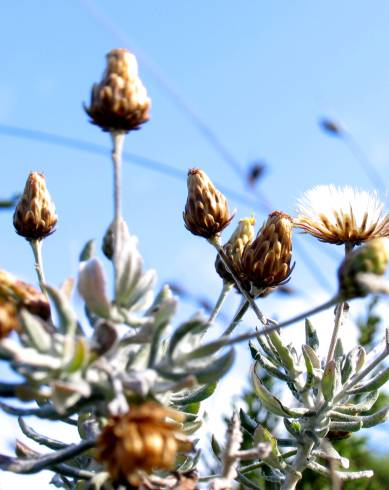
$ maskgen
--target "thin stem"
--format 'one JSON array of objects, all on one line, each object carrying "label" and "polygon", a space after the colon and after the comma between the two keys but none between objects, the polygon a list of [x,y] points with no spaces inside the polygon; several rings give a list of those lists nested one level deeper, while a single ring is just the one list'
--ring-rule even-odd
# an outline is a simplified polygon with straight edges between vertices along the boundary
[{"label": "thin stem", "polygon": [[220,236],[216,236],[208,240],[210,244],[214,246],[218,253],[223,263],[227,270],[231,275],[236,285],[241,293],[248,302],[258,319],[263,325],[267,326],[270,324],[276,324],[271,320],[267,319],[265,315],[261,312],[254,300],[246,290],[243,286],[240,280],[233,269],[230,266],[228,258],[225,253],[220,243]]},{"label": "thin stem", "polygon": [[35,264],[35,268],[37,275],[41,291],[47,296],[47,292],[44,286],[45,282],[45,277],[43,265],[42,250],[42,240],[36,239],[29,242],[31,246],[34,256]]},{"label": "thin stem", "polygon": [[223,332],[223,336],[227,336],[231,334],[240,322],[247,311],[250,305],[249,304],[245,299],[246,298],[242,298],[242,300],[236,313],[232,321],[225,331]]},{"label": "thin stem", "polygon": [[[335,315],[334,328],[332,334],[331,340],[327,356],[326,363],[327,364],[333,359],[335,352],[338,337],[340,328],[344,321],[344,313],[349,310],[346,306],[345,302],[340,302],[337,306]],[[353,244],[349,243],[345,243],[345,257],[351,252],[353,248]]]},{"label": "thin stem", "polygon": [[113,194],[114,198],[114,211],[113,232],[114,252],[113,256],[114,262],[115,282],[116,284],[118,266],[117,263],[118,258],[117,255],[119,238],[121,217],[121,178],[122,156],[125,133],[121,131],[111,131],[112,145],[112,157],[114,181],[114,190]]},{"label": "thin stem", "polygon": [[286,477],[281,487],[281,490],[294,490],[296,486],[302,477],[302,473],[308,465],[311,452],[314,446],[314,442],[310,440],[304,443],[298,448],[297,453],[292,465],[290,467],[287,472]]},{"label": "thin stem", "polygon": [[213,310],[208,320],[208,323],[213,323],[220,312],[223,305],[225,301],[233,286],[233,284],[227,282],[223,282],[223,285],[222,290],[217,301]]}]

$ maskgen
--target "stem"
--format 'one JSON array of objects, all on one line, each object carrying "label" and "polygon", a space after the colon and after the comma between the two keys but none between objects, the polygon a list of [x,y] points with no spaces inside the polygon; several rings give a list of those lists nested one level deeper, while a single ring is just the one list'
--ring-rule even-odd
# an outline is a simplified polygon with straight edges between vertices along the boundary
[{"label": "stem", "polygon": [[314,442],[310,440],[307,440],[298,448],[296,456],[293,463],[286,473],[286,477],[281,487],[281,490],[295,490],[297,483],[302,479],[302,471],[308,466],[309,462],[310,455],[314,445]]},{"label": "stem", "polygon": [[29,242],[31,246],[34,256],[35,264],[35,268],[37,275],[41,291],[47,296],[47,292],[44,286],[45,282],[45,278],[43,265],[42,250],[42,240],[34,239]]},{"label": "stem", "polygon": [[218,299],[212,312],[208,320],[208,323],[213,323],[218,315],[227,297],[233,286],[233,284],[226,282],[223,281],[223,287]]},{"label": "stem", "polygon": [[[338,337],[340,328],[344,321],[344,315],[345,311],[347,311],[345,306],[345,302],[340,302],[337,306],[336,310],[334,326],[328,353],[326,363],[327,364],[333,359],[336,347]],[[345,243],[345,257],[351,252],[353,248],[353,244],[349,243]]]},{"label": "stem", "polygon": [[231,334],[240,322],[247,311],[249,307],[249,303],[244,299],[246,298],[242,298],[241,304],[239,306],[238,310],[235,315],[232,321],[225,331],[223,332],[223,336],[227,336]]},{"label": "stem", "polygon": [[247,301],[253,310],[258,319],[263,325],[267,326],[270,324],[276,324],[271,320],[267,319],[266,317],[260,310],[255,302],[255,301],[245,289],[242,284],[240,280],[233,269],[230,267],[228,258],[220,244],[220,237],[216,235],[216,236],[208,240],[210,244],[214,246],[218,253],[223,263],[227,270],[231,275],[236,285],[241,293]]},{"label": "stem", "polygon": [[121,176],[122,156],[125,133],[121,131],[111,131],[112,145],[112,157],[114,177],[114,190],[113,194],[114,198],[114,211],[113,232],[114,252],[113,257],[115,277],[115,285],[117,280],[118,268],[118,255],[117,257],[119,239],[121,216]]}]

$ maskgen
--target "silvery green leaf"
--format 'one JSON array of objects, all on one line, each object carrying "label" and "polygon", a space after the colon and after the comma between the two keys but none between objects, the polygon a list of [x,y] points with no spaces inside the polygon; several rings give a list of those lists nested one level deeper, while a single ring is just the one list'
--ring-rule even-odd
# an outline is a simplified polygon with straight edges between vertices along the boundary
[{"label": "silvery green leaf", "polygon": [[321,382],[321,390],[325,400],[328,402],[332,401],[336,393],[336,363],[333,359],[326,364],[324,371]]},{"label": "silvery green leaf", "polygon": [[281,362],[283,366],[289,373],[294,374],[297,369],[294,359],[291,353],[287,347],[283,343],[280,335],[276,331],[272,331],[268,336],[278,355]]},{"label": "silvery green leaf", "polygon": [[161,339],[164,333],[169,325],[167,322],[163,322],[155,327],[151,341],[150,346],[149,356],[147,364],[148,368],[153,368],[158,359],[157,360],[158,355],[161,345]]},{"label": "silvery green leaf", "polygon": [[206,319],[200,314],[196,314],[193,318],[177,327],[170,339],[168,350],[168,355],[171,359],[178,344],[182,341],[184,337],[191,333],[201,333],[208,327],[208,323]]},{"label": "silvery green leaf", "polygon": [[366,361],[366,352],[363,346],[360,346],[358,353],[356,365],[356,372],[359,372],[362,368],[364,365]]},{"label": "silvery green leaf", "polygon": [[152,290],[155,280],[155,271],[150,271],[144,275],[143,270],[143,261],[138,249],[138,241],[136,237],[129,234],[128,229],[124,221],[119,228],[118,244],[117,242],[118,249],[115,255],[115,261],[117,265],[117,273],[115,281],[115,303],[119,305],[135,311],[147,307],[147,305],[143,299],[152,300]]},{"label": "silvery green leaf", "polygon": [[311,321],[307,318],[305,321],[305,326],[306,344],[311,347],[314,351],[317,351],[319,347],[319,341],[316,330]]},{"label": "silvery green leaf", "polygon": [[290,380],[289,376],[284,373],[271,363],[271,361],[269,360],[258,351],[257,355],[256,356],[256,360],[262,368],[266,370],[271,376],[274,376],[284,381],[290,381]]},{"label": "silvery green leaf", "polygon": [[379,396],[379,391],[377,390],[369,393],[366,398],[358,403],[353,403],[342,405],[337,406],[336,409],[337,411],[348,414],[357,414],[368,411],[373,407]]},{"label": "silvery green leaf", "polygon": [[255,391],[261,402],[264,407],[272,413],[284,417],[289,417],[290,413],[288,409],[282,404],[280,400],[271,393],[265,386],[262,381],[258,376],[256,372],[256,362],[252,370],[252,379]]},{"label": "silvery green leaf", "polygon": [[335,360],[342,358],[343,354],[344,354],[343,345],[341,338],[339,337],[337,340],[335,348],[334,357]]},{"label": "silvery green leaf", "polygon": [[312,366],[313,370],[321,370],[321,365],[320,360],[318,356],[311,346],[307,345],[302,345],[302,350],[304,358],[307,357],[307,358]]},{"label": "silvery green leaf", "polygon": [[34,348],[24,348],[10,338],[4,338],[1,343],[2,347],[12,358],[16,362],[22,365],[52,370],[59,369],[61,365],[61,359],[54,357],[49,355],[41,354]]},{"label": "silvery green leaf", "polygon": [[251,434],[253,434],[257,426],[258,425],[256,421],[249,416],[243,409],[240,409],[239,413],[241,425],[245,430]]},{"label": "silvery green leaf", "polygon": [[360,420],[358,421],[350,421],[346,422],[344,421],[336,422],[338,421],[330,422],[330,429],[331,431],[342,432],[355,432],[360,430],[363,426],[363,422]]},{"label": "silvery green leaf", "polygon": [[253,446],[257,446],[261,443],[265,443],[270,444],[271,452],[262,460],[267,464],[272,467],[282,470],[285,466],[285,464],[282,460],[280,451],[279,451],[277,443],[277,439],[272,435],[270,431],[261,425],[258,425],[254,432],[253,437]]},{"label": "silvery green leaf", "polygon": [[221,446],[220,445],[214,435],[212,433],[211,440],[211,447],[214,454],[219,461],[221,460],[222,450]]},{"label": "silvery green leaf", "polygon": [[45,288],[51,299],[54,303],[59,318],[60,326],[61,331],[65,334],[72,335],[76,334],[77,328],[77,317],[72,307],[68,297],[62,292],[46,284]]},{"label": "silvery green leaf", "polygon": [[76,379],[78,380],[64,382],[59,380],[52,382],[51,386],[52,390],[52,394],[51,399],[57,412],[60,414],[65,414],[69,408],[76,404],[81,398],[88,398],[91,394],[91,388],[88,383],[81,379]]},{"label": "silvery green leaf", "polygon": [[386,405],[381,409],[374,413],[370,415],[361,417],[363,425],[363,428],[369,428],[385,422],[389,419],[389,405]]},{"label": "silvery green leaf", "polygon": [[69,348],[67,352],[68,356],[64,361],[63,370],[69,374],[81,370],[87,366],[90,360],[91,354],[88,343],[86,339],[82,337],[74,337],[66,336],[64,340],[69,342]]},{"label": "silvery green leaf", "polygon": [[350,377],[356,373],[357,369],[357,363],[360,356],[360,352],[361,346],[356,346],[348,353],[343,363],[342,370],[341,369],[342,377],[342,384],[346,383]]},{"label": "silvery green leaf", "polygon": [[93,239],[91,239],[85,244],[80,254],[79,259],[80,262],[86,261],[92,258],[95,254],[95,243]]},{"label": "silvery green leaf", "polygon": [[19,316],[23,330],[26,334],[32,346],[36,348],[39,352],[44,353],[48,353],[52,348],[52,336],[48,333],[43,324],[43,320],[36,316],[29,313],[26,309],[22,309]]},{"label": "silvery green leaf", "polygon": [[214,392],[218,383],[214,382],[201,387],[194,390],[184,390],[177,393],[172,396],[171,400],[174,404],[179,405],[184,405],[199,402],[204,400],[211,396]]},{"label": "silvery green leaf", "polygon": [[383,370],[376,375],[367,382],[362,384],[358,385],[352,389],[347,391],[348,394],[355,394],[364,393],[376,390],[385,384],[389,379],[389,367]]},{"label": "silvery green leaf", "polygon": [[185,423],[183,424],[182,431],[185,435],[191,435],[195,433],[202,425],[202,420],[196,420],[196,421]]},{"label": "silvery green leaf", "polygon": [[80,270],[78,280],[78,290],[85,302],[88,309],[93,313],[102,318],[108,318],[110,310],[110,303],[106,294],[106,282],[104,270],[98,258],[93,258],[80,264]]}]

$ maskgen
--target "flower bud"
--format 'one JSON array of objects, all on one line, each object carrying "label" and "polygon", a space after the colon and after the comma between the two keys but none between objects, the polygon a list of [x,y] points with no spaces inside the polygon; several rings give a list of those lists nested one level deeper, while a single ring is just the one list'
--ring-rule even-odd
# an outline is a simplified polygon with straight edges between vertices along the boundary
[{"label": "flower bud", "polygon": [[24,237],[28,240],[40,240],[53,233],[57,222],[57,217],[54,204],[47,190],[45,182],[45,178],[43,174],[36,172],[31,172],[27,180],[23,194],[16,207],[13,219],[14,226],[18,234]]},{"label": "flower bud", "polygon": [[345,299],[349,299],[366,296],[369,292],[367,288],[362,283],[358,281],[358,274],[368,273],[381,276],[385,273],[389,260],[389,239],[385,238],[378,238],[365,242],[365,244],[354,250],[346,256],[338,271],[339,288],[341,296]]},{"label": "flower bud", "polygon": [[106,425],[103,429],[97,442],[97,459],[107,466],[108,471],[115,482],[126,480],[132,485],[137,486],[141,483],[141,471],[148,472],[152,470],[171,470],[175,468],[176,457],[178,451],[189,451],[192,447],[190,443],[178,428],[176,423],[165,421],[167,417],[183,422],[183,415],[151,401],[138,406],[132,404],[130,411],[124,414],[110,417]]},{"label": "flower bud", "polygon": [[19,329],[19,323],[17,314],[17,310],[14,304],[5,300],[0,297],[0,339],[1,339],[9,335],[11,331]]},{"label": "flower bud", "polygon": [[135,56],[124,48],[112,49],[107,55],[107,66],[102,78],[101,82],[93,85],[91,95],[90,107],[83,106],[85,110],[90,117],[92,123],[97,125],[105,131],[122,131],[126,132],[137,129],[149,119],[149,111],[151,102],[143,85],[138,75],[138,64]]},{"label": "flower bud", "polygon": [[195,235],[201,236],[207,239],[211,238],[222,231],[231,221],[233,218],[229,211],[228,203],[224,195],[217,190],[206,174],[200,169],[194,168],[189,170],[187,179],[188,195],[183,218],[187,229]]},{"label": "flower bud", "polygon": [[292,220],[290,216],[279,211],[274,211],[269,216],[267,220],[258,233],[256,238],[251,244],[247,244],[243,252],[241,263],[241,273],[257,290],[262,291],[267,288],[273,288],[284,283],[289,277],[292,271],[290,265],[292,254],[292,243],[291,239],[292,231]]},{"label": "flower bud", "polygon": [[29,312],[40,317],[44,320],[48,320],[50,317],[50,305],[44,294],[37,290],[32,286],[15,278],[15,277],[3,270],[0,270],[0,299],[13,305],[17,308],[25,307]]},{"label": "flower bud", "polygon": [[[240,220],[237,227],[228,241],[223,247],[226,255],[230,259],[230,264],[234,271],[238,272],[240,268],[240,263],[244,248],[247,244],[251,243],[254,237],[254,230],[255,220],[254,216],[249,218],[244,218]],[[217,255],[215,262],[215,267],[216,271],[223,280],[230,283],[235,283],[231,275],[227,270],[219,255]]]}]

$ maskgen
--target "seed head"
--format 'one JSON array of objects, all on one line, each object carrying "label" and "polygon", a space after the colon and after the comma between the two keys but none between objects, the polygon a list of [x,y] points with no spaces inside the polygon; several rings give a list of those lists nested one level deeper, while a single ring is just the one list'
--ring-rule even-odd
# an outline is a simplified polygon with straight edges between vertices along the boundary
[{"label": "seed head", "polygon": [[298,203],[298,217],[294,220],[294,225],[324,242],[336,244],[359,244],[364,241],[389,235],[389,215],[383,215],[383,205],[379,200],[376,192],[370,193],[347,186],[342,188],[332,185],[315,187],[305,193]]},{"label": "seed head", "polygon": [[259,231],[256,238],[251,244],[247,244],[243,252],[241,263],[241,274],[260,291],[283,284],[289,277],[292,271],[290,266],[292,254],[292,221],[290,216],[280,211],[274,211],[269,216],[266,222]]},{"label": "seed head", "polygon": [[375,274],[381,276],[385,273],[389,260],[389,239],[385,238],[379,238],[369,241],[346,256],[338,271],[339,287],[340,292],[344,299],[351,299],[357,297],[365,297],[369,292],[358,280],[358,274],[365,273]]},{"label": "seed head", "polygon": [[135,56],[124,48],[112,49],[107,55],[107,66],[102,78],[101,82],[93,85],[91,95],[90,107],[83,106],[85,110],[90,117],[92,123],[97,125],[105,131],[121,131],[126,132],[137,129],[149,119],[149,110],[151,105],[151,101],[138,75],[138,64]]},{"label": "seed head", "polygon": [[132,405],[130,411],[124,414],[109,418],[107,424],[103,429],[97,442],[97,459],[105,465],[114,481],[125,479],[132,485],[136,486],[140,485],[142,472],[149,472],[154,469],[165,470],[171,470],[175,468],[176,457],[178,451],[190,451],[192,446],[178,428],[177,423],[166,421],[167,416],[179,422],[184,421],[181,414],[150,401],[138,406]]},{"label": "seed head", "polygon": [[19,330],[19,323],[17,313],[18,315],[17,309],[13,303],[7,301],[0,297],[0,339],[1,339],[7,336],[14,330]]},{"label": "seed head", "polygon": [[45,320],[50,319],[50,306],[45,296],[31,285],[17,279],[15,277],[3,270],[0,270],[0,300],[1,300],[12,305],[17,309],[24,307],[31,313],[40,317]]},{"label": "seed head", "polygon": [[16,207],[13,218],[13,224],[18,234],[24,237],[28,240],[40,240],[54,232],[57,221],[57,217],[54,204],[46,187],[45,178],[43,174],[36,172],[31,172],[27,180],[23,194]]},{"label": "seed head", "polygon": [[195,235],[201,236],[207,239],[211,238],[219,233],[230,223],[233,218],[229,211],[228,202],[222,193],[217,190],[206,174],[200,169],[194,168],[189,170],[187,179],[188,195],[183,218],[187,229]]},{"label": "seed head", "polygon": [[[255,217],[250,217],[248,218],[244,218],[240,220],[237,227],[226,244],[223,247],[227,257],[230,259],[230,265],[237,274],[240,269],[240,264],[243,251],[246,245],[252,242],[254,235]],[[217,255],[215,262],[215,267],[216,271],[223,280],[230,283],[235,283],[231,275],[227,270],[219,255]]]}]

